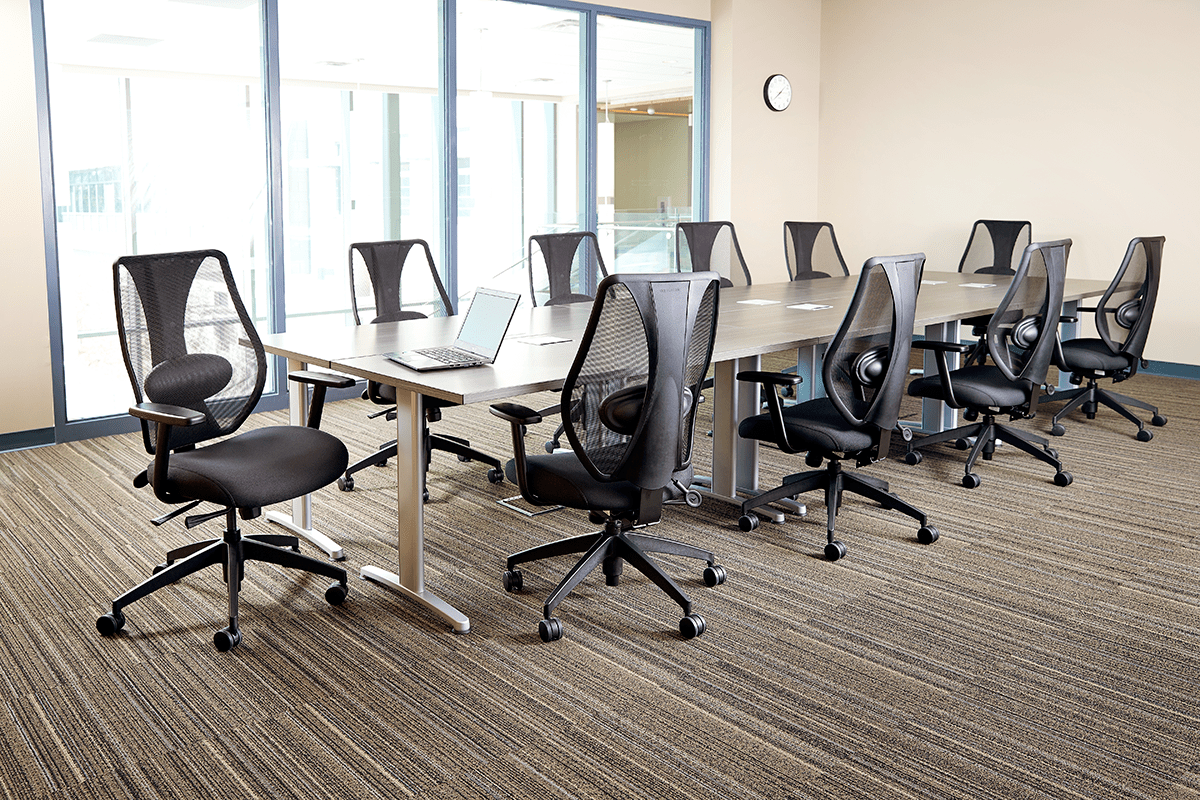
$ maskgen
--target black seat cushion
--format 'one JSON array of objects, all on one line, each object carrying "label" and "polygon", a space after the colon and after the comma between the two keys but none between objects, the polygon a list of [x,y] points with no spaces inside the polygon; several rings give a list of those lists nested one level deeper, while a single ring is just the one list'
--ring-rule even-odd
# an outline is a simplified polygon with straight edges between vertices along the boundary
[{"label": "black seat cushion", "polygon": [[[396,387],[385,384],[373,384],[363,395],[365,399],[370,399],[378,405],[392,405],[396,403]],[[445,408],[457,405],[451,401],[441,399],[429,396],[423,396],[423,407],[428,408],[432,407]]]},{"label": "black seat cushion", "polygon": [[[977,365],[954,370],[950,374],[951,384],[958,402],[968,407],[987,408],[1014,408],[1024,405],[1029,401],[1030,389],[1026,382],[1010,382],[999,369],[992,365]],[[943,387],[940,377],[936,374],[915,380],[908,385],[908,394],[914,397],[944,399]]]},{"label": "black seat cushion", "polygon": [[1066,368],[1073,372],[1091,372],[1101,374],[1117,372],[1128,369],[1131,365],[1130,356],[1123,354],[1114,354],[1102,339],[1074,339],[1062,343],[1063,357]]},{"label": "black seat cushion", "polygon": [[[573,451],[565,450],[549,454],[528,456],[526,463],[528,486],[543,505],[559,505],[581,509],[600,508],[611,511],[639,508],[640,490],[634,484],[624,481],[601,482],[593,478]],[[515,460],[509,460],[505,467],[506,478],[514,484],[518,483]]]},{"label": "black seat cushion", "polygon": [[[259,508],[298,497],[329,485],[345,471],[349,461],[347,449],[340,439],[320,430],[299,426],[277,426],[252,430],[191,451],[171,454],[167,473],[168,490],[171,494],[237,508]],[[153,479],[154,471],[152,463],[147,474]]]},{"label": "black seat cushion", "polygon": [[[799,450],[816,450],[830,452],[859,452],[871,448],[875,442],[873,427],[859,428],[852,426],[838,411],[829,398],[818,398],[786,407],[783,412],[784,422],[791,444]],[[744,419],[739,426],[739,433],[741,437],[778,443],[775,425],[769,414],[760,414]]]}]

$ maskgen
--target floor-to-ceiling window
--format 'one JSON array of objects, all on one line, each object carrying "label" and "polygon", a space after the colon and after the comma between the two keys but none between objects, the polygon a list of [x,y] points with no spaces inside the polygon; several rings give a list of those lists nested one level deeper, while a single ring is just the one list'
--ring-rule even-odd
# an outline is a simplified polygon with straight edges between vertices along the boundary
[{"label": "floor-to-ceiling window", "polygon": [[123,254],[206,248],[223,249],[237,273],[244,300],[261,325],[268,319],[266,216],[267,192],[259,11],[257,0],[230,0],[220,3],[191,3],[162,0],[48,0],[44,3],[49,101],[53,142],[53,167],[66,417],[72,421],[122,413],[133,399],[116,336],[111,264]]},{"label": "floor-to-ceiling window", "polygon": [[[338,7],[335,14],[324,0],[290,0],[279,4],[281,144],[287,330],[351,323],[347,254],[349,243],[418,238],[428,241],[440,266],[441,218],[438,212],[438,153],[435,121],[438,107],[438,0],[363,0]],[[405,302],[418,303],[430,298],[405,297]]]},{"label": "floor-to-ceiling window", "polygon": [[580,12],[500,0],[458,0],[457,35],[458,96],[457,100],[459,293],[464,293],[479,285],[528,286],[523,258],[531,234],[578,229],[581,224],[577,193],[580,73]]},{"label": "floor-to-ceiling window", "polygon": [[227,252],[245,299],[263,332],[350,324],[347,248],[352,241],[425,238],[458,300],[483,284],[526,288],[525,249],[530,234],[599,226],[610,269],[671,269],[670,229],[676,219],[690,217],[697,193],[695,171],[702,127],[691,105],[701,85],[694,71],[708,33],[706,23],[607,9],[567,0],[361,0],[335,8],[316,0],[29,0],[45,30],[47,130],[54,197],[55,261],[61,364],[56,364],[57,436],[71,423],[119,419],[131,398],[115,333],[110,264],[122,254],[214,247]]},{"label": "floor-to-ceiling window", "polygon": [[697,77],[695,73],[696,35],[695,28],[599,15],[597,30],[597,151],[598,235],[607,261],[621,271],[666,271],[674,268],[674,224],[693,218],[693,164],[696,132],[694,116]]}]

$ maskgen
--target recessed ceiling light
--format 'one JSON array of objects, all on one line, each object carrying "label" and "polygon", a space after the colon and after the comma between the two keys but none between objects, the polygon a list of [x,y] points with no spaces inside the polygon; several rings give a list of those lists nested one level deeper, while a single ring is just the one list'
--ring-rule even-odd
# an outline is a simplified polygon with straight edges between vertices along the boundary
[{"label": "recessed ceiling light", "polygon": [[109,34],[99,34],[88,41],[94,43],[109,44],[129,46],[150,46],[159,43],[164,40],[143,37]]}]

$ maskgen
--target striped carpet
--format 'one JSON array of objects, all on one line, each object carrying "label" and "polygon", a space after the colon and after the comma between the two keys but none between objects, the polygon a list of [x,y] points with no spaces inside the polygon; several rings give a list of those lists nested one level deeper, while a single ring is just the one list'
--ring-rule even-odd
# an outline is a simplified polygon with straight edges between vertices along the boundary
[{"label": "striped carpet", "polygon": [[[760,798],[1200,798],[1200,538],[1197,534],[1200,383],[1143,375],[1122,387],[1158,403],[1171,422],[1149,444],[1134,441],[1132,427],[1105,411],[1095,421],[1072,420],[1056,445],[1076,482],[1056,488],[1050,469],[1007,448],[978,470],[984,485],[973,491],[959,487],[962,454],[948,447],[913,468],[894,460],[868,468],[929,513],[943,536],[934,546],[919,545],[912,521],[847,494],[838,528],[849,555],[837,564],[823,561],[824,504],[810,495],[810,516],[742,534],[729,507],[668,508],[660,533],[712,548],[731,576],[724,586],[707,590],[694,563],[667,561],[710,627],[698,640],[679,639],[677,607],[632,569],[617,589],[594,576],[559,607],[566,638],[546,646],[535,633],[544,596],[570,564],[564,559],[527,566],[524,593],[507,595],[499,583],[505,554],[546,540],[591,530],[583,515],[564,511],[530,520],[495,505],[515,488],[487,484],[482,467],[435,454],[425,520],[428,586],[470,616],[474,631],[462,637],[393,591],[355,579],[344,607],[324,603],[325,580],[251,565],[242,593],[243,642],[232,654],[215,653],[210,635],[225,622],[220,572],[201,574],[131,606],[123,633],[103,640],[93,626],[114,595],[145,576],[166,549],[195,539],[178,523],[152,528],[160,504],[129,480],[147,462],[136,434],[0,455],[0,795],[6,798]],[[364,563],[395,569],[394,472],[369,468],[351,494],[329,487],[314,498],[318,526],[344,545],[353,576]],[[388,424],[366,420],[367,404],[353,399],[331,405],[324,424],[359,456],[387,437]],[[507,452],[507,430],[483,408],[458,408],[437,425],[495,453]],[[763,450],[762,484],[803,468],[801,459]],[[283,413],[256,415],[251,424],[278,423]],[[1045,431],[1048,413],[1027,424]]]}]

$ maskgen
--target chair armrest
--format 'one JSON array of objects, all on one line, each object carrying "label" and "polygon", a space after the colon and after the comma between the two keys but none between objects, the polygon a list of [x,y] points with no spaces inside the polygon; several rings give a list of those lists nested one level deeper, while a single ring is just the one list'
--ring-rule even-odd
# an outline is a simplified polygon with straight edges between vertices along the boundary
[{"label": "chair armrest", "polygon": [[505,402],[490,405],[490,413],[515,425],[531,425],[540,423],[542,419],[542,413],[529,408],[521,404]]},{"label": "chair armrest", "polygon": [[973,350],[974,344],[965,344],[957,342],[939,340],[923,339],[919,339],[912,342],[912,347],[919,349],[932,350],[942,353],[953,352],[961,354],[965,354]]},{"label": "chair armrest", "polygon": [[794,386],[802,383],[802,376],[793,373],[758,371],[743,371],[736,374],[737,380],[777,386]]},{"label": "chair armrest", "polygon": [[327,388],[348,388],[356,384],[356,379],[342,374],[306,370],[288,373],[288,379],[297,382],[317,386],[323,386]]},{"label": "chair armrest", "polygon": [[129,413],[134,417],[163,425],[170,426],[186,427],[202,423],[207,417],[201,412],[178,406],[165,404],[144,402],[129,408]]},{"label": "chair armrest", "polygon": [[326,394],[328,388],[349,388],[357,382],[354,378],[336,373],[304,370],[288,373],[288,379],[295,382],[313,386],[313,394],[309,409],[307,427],[318,429],[321,421]]},{"label": "chair armrest", "polygon": [[543,505],[532,492],[528,484],[527,471],[527,456],[524,441],[524,431],[526,426],[540,423],[543,419],[539,412],[517,403],[504,402],[491,405],[489,409],[492,414],[509,422],[511,426],[514,457],[514,464],[518,488],[523,499],[534,505]]}]

